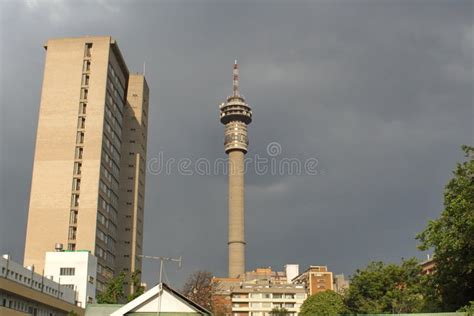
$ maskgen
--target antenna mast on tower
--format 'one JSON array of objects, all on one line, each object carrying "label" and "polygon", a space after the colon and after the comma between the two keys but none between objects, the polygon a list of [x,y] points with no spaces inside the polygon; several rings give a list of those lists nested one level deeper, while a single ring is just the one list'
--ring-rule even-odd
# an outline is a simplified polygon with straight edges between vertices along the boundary
[{"label": "antenna mast on tower", "polygon": [[235,60],[233,70],[233,96],[237,96],[236,97],[240,96],[239,91],[239,70],[237,60]]}]

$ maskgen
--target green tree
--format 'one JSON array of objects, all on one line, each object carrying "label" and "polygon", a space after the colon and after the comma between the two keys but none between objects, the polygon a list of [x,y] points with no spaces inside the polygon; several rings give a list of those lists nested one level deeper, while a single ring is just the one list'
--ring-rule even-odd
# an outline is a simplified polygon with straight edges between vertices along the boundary
[{"label": "green tree", "polygon": [[116,304],[120,303],[125,296],[123,288],[126,274],[122,271],[118,276],[112,279],[107,283],[105,291],[102,292],[97,295],[97,303],[102,304]]},{"label": "green tree", "polygon": [[422,311],[424,305],[423,292],[425,276],[421,275],[421,268],[418,264],[416,259],[404,260],[401,265],[391,264],[386,265],[382,262],[372,262],[364,270],[357,270],[351,279],[351,283],[345,297],[345,301],[347,306],[352,312],[364,314],[377,313],[412,313]]},{"label": "green tree", "polygon": [[434,249],[434,259],[436,266],[436,271],[433,275],[433,291],[431,299],[439,302],[443,311],[454,311],[474,300],[474,147],[462,146],[467,160],[457,164],[456,170],[453,172],[454,176],[445,187],[444,198],[444,209],[438,219],[430,221],[424,231],[416,237],[421,242],[420,250]]},{"label": "green tree", "polygon": [[273,316],[286,316],[290,314],[288,310],[283,307],[275,307],[270,311],[270,315]]},{"label": "green tree", "polygon": [[304,302],[301,307],[299,315],[307,316],[314,315],[333,315],[342,314],[347,311],[346,307],[344,304],[343,297],[335,292],[330,290],[329,290],[309,296]]},{"label": "green tree", "polygon": [[138,269],[132,273],[130,278],[133,288],[133,293],[129,295],[128,296],[128,301],[130,301],[143,294],[145,289],[141,282],[141,271],[142,270]]}]

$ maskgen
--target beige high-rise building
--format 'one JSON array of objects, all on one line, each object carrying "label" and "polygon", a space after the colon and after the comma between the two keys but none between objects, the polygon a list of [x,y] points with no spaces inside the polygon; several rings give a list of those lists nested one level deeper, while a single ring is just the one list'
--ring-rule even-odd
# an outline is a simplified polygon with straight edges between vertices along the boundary
[{"label": "beige high-rise building", "polygon": [[240,93],[238,87],[239,78],[237,61],[235,61],[233,72],[233,94],[227,98],[226,102],[220,105],[220,122],[225,125],[225,134],[224,145],[225,151],[228,155],[228,173],[229,177],[228,192],[228,272],[230,278],[243,277],[245,272],[245,244],[244,193],[244,156],[247,152],[248,144],[247,125],[251,123],[252,119],[252,112],[250,107]]},{"label": "beige high-rise building", "polygon": [[24,261],[24,265],[34,265],[36,271],[42,271],[44,267],[45,253],[54,249],[56,243],[62,243],[67,250],[88,250],[98,257],[97,275],[97,290],[102,290],[106,281],[123,270],[128,273],[141,268],[141,259],[137,256],[142,253],[147,129],[149,91],[144,75],[130,74],[115,40],[108,36],[55,39],[49,40],[45,46],[46,56],[35,151]]}]

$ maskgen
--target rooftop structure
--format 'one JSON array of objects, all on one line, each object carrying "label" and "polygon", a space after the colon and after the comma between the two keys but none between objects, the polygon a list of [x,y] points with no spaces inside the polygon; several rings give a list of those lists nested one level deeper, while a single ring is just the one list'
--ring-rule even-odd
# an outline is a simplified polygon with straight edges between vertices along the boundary
[{"label": "rooftop structure", "polygon": [[76,305],[76,292],[72,289],[60,283],[60,280],[49,278],[35,272],[33,267],[24,267],[20,264],[14,261],[7,255],[3,255],[0,259],[0,314],[5,315],[26,313],[36,315],[67,315],[70,311],[74,311],[79,315],[84,315],[84,310]]}]

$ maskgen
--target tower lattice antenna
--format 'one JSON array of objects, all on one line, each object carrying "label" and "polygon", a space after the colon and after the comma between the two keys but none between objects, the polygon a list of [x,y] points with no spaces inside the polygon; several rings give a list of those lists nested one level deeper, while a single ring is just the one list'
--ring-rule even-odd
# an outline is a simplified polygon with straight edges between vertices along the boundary
[{"label": "tower lattice antenna", "polygon": [[233,96],[239,97],[240,96],[238,88],[239,88],[239,70],[237,60],[235,60],[233,68]]}]

